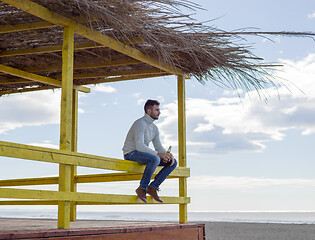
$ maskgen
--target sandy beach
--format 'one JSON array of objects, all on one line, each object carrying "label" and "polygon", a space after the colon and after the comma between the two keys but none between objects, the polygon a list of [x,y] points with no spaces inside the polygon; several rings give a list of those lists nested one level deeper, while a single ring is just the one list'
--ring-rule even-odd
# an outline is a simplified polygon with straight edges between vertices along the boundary
[{"label": "sandy beach", "polygon": [[252,223],[218,222],[203,222],[206,226],[206,239],[209,240],[315,240],[315,224],[288,224],[266,223]]}]

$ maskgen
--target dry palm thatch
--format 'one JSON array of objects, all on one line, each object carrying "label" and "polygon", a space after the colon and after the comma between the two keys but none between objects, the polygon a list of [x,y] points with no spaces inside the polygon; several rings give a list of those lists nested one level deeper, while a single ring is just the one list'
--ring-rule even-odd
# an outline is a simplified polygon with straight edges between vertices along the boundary
[{"label": "dry palm thatch", "polygon": [[[188,15],[181,12],[183,8],[194,10],[200,7],[191,1],[181,0],[34,0],[32,1],[62,15],[74,19],[80,18],[85,25],[133,47],[151,57],[157,58],[160,62],[180,69],[187,74],[194,76],[202,83],[208,80],[236,89],[241,88],[247,90],[255,89],[259,90],[270,84],[275,85],[274,79],[268,72],[269,65],[260,64],[262,59],[253,55],[248,45],[237,44],[241,34],[275,34],[313,37],[314,33],[290,33],[284,32],[280,33],[240,32],[226,32],[197,22]],[[0,51],[4,51],[24,48],[62,44],[62,27],[55,27],[47,29],[37,29],[34,33],[20,35],[16,33],[0,34]],[[1,63],[10,66],[23,69],[36,65],[60,65],[60,53],[53,54],[35,54],[34,55],[1,57]],[[119,60],[127,57],[115,51],[105,48],[98,48],[87,51],[76,51],[75,58],[75,63],[97,62],[107,60]],[[37,18],[0,2],[0,25],[14,25],[22,23],[40,21]],[[136,69],[141,70],[153,68],[146,64],[122,66],[118,68],[99,68],[98,72]],[[32,86],[42,86],[43,84],[31,82],[33,83],[12,84],[2,87],[2,90],[13,88],[20,88]],[[89,84],[98,82],[97,78],[82,79],[77,78],[75,84]],[[60,76],[60,70],[41,72],[46,76],[56,77]],[[74,70],[76,74],[91,73],[91,69]],[[87,41],[82,36],[76,36],[75,42],[78,43]],[[134,42],[134,39],[142,40]]]}]

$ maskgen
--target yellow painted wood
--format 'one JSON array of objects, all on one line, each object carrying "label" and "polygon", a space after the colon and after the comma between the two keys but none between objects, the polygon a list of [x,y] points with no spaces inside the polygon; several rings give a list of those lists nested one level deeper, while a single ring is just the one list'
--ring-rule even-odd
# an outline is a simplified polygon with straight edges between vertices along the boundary
[{"label": "yellow painted wood", "polygon": [[[145,167],[141,165],[132,161],[123,160],[111,158],[92,155],[88,154],[63,151],[56,149],[47,148],[41,147],[22,144],[0,141],[0,156],[10,157],[24,159],[40,161],[44,162],[57,163],[62,163],[77,166],[90,167],[95,168],[112,170],[121,171],[125,171],[137,173],[143,173]],[[190,177],[190,169],[186,167],[177,167],[169,176],[186,177]],[[155,172],[156,175],[161,169],[159,166]]]},{"label": "yellow painted wood", "polygon": [[0,187],[7,186],[19,186],[38,185],[43,185],[58,184],[58,177],[48,177],[44,178],[33,178],[19,179],[1,180],[0,181]]},{"label": "yellow painted wood", "polygon": [[[74,74],[73,78],[76,79],[80,79],[97,78],[113,76],[117,76],[132,75],[137,76],[135,75],[152,74],[152,75],[164,73],[159,69],[146,69],[144,70],[131,70],[117,71],[105,72],[97,73],[99,72],[92,73]],[[59,79],[58,75],[55,79]]]},{"label": "yellow painted wood", "polygon": [[[23,78],[34,81],[39,82],[46,83],[55,86],[59,87],[62,85],[61,81],[47,77],[32,73],[28,72],[18,69],[7,66],[0,64],[0,72]],[[89,92],[90,90],[89,88],[81,86],[76,86],[76,88],[80,91],[85,92]]]},{"label": "yellow painted wood", "polygon": [[[71,145],[71,151],[73,152],[77,152],[77,140],[78,120],[78,91],[74,89],[73,92],[72,111],[72,131],[71,138],[72,136]],[[72,192],[76,192],[77,190],[76,180],[77,172],[77,166],[71,166],[71,180],[70,191]],[[70,202],[70,221],[76,221],[77,215],[76,203],[74,202]]]},{"label": "yellow painted wood", "polygon": [[164,76],[168,76],[172,74],[168,73],[163,73],[157,74],[159,73],[156,73],[152,74],[148,74],[130,75],[126,75],[118,77],[105,77],[97,80],[93,80],[93,84],[103,83],[114,82],[130,80],[135,80],[148,78],[152,78]]},{"label": "yellow painted wood", "polygon": [[[20,78],[15,78],[17,79],[1,79],[0,81],[0,85],[7,84],[12,84],[23,83],[27,83],[32,81]],[[1,72],[0,74],[2,74]]]},{"label": "yellow painted wood", "polygon": [[40,21],[36,22],[20,24],[5,26],[1,26],[0,29],[0,34],[3,33],[9,33],[13,32],[30,30],[37,29],[47,28],[56,26],[56,25],[46,21]]},{"label": "yellow painted wood", "polygon": [[[186,125],[185,102],[185,80],[184,76],[180,75],[178,77],[178,133],[179,155],[179,166],[184,167],[186,167],[187,163],[186,162]],[[182,197],[187,197],[187,178],[180,178],[179,181],[179,196]],[[187,223],[187,204],[180,204],[179,207],[179,221],[182,223]]]},{"label": "yellow painted wood", "polygon": [[170,73],[177,74],[184,74],[181,70],[172,65],[163,64],[157,59],[151,58],[146,55],[140,51],[130,46],[118,41],[99,32],[83,25],[69,18],[63,16],[51,11],[44,7],[29,0],[1,0],[4,2],[22,10],[49,22],[59,25],[73,27],[76,33],[91,40],[101,44],[114,50],[133,58]]},{"label": "yellow painted wood", "polygon": [[[57,25],[46,21],[38,21],[36,22],[26,23],[13,25],[5,26],[0,26],[0,33],[8,33],[21,31],[25,31],[38,29],[54,27]],[[88,22],[86,20],[79,17],[74,19],[80,23]],[[89,22],[95,21],[95,19],[89,19]]]},{"label": "yellow painted wood", "polygon": [[54,87],[37,87],[35,88],[30,88],[22,89],[14,90],[0,91],[0,96],[10,94],[22,93],[27,92],[39,91],[44,90],[54,89]]},{"label": "yellow painted wood", "polygon": [[[70,175],[75,177],[71,181],[76,184],[81,183],[90,183],[103,182],[128,181],[132,181],[141,180],[143,173],[134,173],[126,172],[116,173],[100,174],[78,175],[74,173]],[[6,186],[19,186],[42,185],[53,185],[59,183],[59,177],[44,177],[40,178],[34,178],[16,179],[4,180],[0,180],[0,187]],[[167,179],[178,178],[178,176],[174,176],[170,175]],[[152,179],[157,175],[153,174]],[[71,190],[72,192],[72,187]]]},{"label": "yellow painted wood", "polygon": [[[73,116],[73,69],[74,47],[74,29],[71,27],[64,27],[63,41],[62,56],[62,82],[61,105],[60,135],[60,150],[68,151],[72,151],[74,147],[72,143],[73,137],[72,139],[73,130],[72,128],[73,124],[72,120]],[[71,189],[71,165],[67,164],[59,164],[59,191],[70,193]],[[66,229],[70,228],[70,201],[60,201],[58,204],[58,228]]]},{"label": "yellow painted wood", "polygon": [[[94,63],[75,64],[74,67],[74,69],[78,70],[79,69],[90,69],[97,68],[110,67],[117,66],[130,65],[141,64],[143,63],[139,61],[134,59],[120,59],[118,60],[106,61]],[[25,68],[25,71],[32,72],[51,71],[56,71],[61,70],[61,66],[54,65],[52,66],[39,66],[41,67],[35,66]]]},{"label": "yellow painted wood", "polygon": [[[0,188],[0,198],[28,199],[36,200],[34,199],[44,200],[67,201],[67,202],[74,201],[83,205],[100,204],[110,204],[134,204],[139,202],[138,197],[135,195],[103,194],[87,193],[54,191],[40,190],[16,189],[10,188]],[[165,204],[176,204],[189,203],[191,198],[187,197],[167,197],[161,196],[161,198]],[[153,200],[148,195],[148,201]]]},{"label": "yellow painted wood", "polygon": [[[58,205],[58,201],[42,200],[36,200],[32,201],[28,200],[16,201],[11,200],[7,201],[0,201],[0,205]],[[1,188],[0,190],[1,192]]]},{"label": "yellow painted wood", "polygon": [[[9,50],[3,51],[0,53],[0,57],[17,56],[21,55],[38,54],[45,53],[58,52],[62,51],[62,45],[56,45],[54,46],[50,46],[40,47],[25,49]],[[77,50],[82,50],[96,48],[104,47],[104,46],[98,43],[92,42],[85,42],[83,43],[77,43],[74,45],[74,49]],[[143,40],[139,38],[133,38],[135,39],[130,39],[130,44],[134,44],[138,43],[143,42]],[[53,24],[49,23],[53,26],[55,25]],[[0,26],[0,30],[1,32],[1,28]]]},{"label": "yellow painted wood", "polygon": [[[102,174],[82,175],[78,175],[76,179],[76,182],[79,183],[85,183],[104,182],[125,181],[132,181],[141,180],[143,174],[141,173],[134,173],[126,172],[122,172],[120,173],[114,173]],[[167,179],[175,178],[179,178],[171,175],[167,177],[169,178]],[[153,174],[152,179],[157,175],[155,174]]]}]

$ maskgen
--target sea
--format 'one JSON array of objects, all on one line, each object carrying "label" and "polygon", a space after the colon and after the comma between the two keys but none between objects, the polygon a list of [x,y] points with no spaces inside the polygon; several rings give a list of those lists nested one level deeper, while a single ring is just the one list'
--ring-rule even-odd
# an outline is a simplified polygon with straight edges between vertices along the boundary
[{"label": "sea", "polygon": [[[315,224],[315,212],[188,212],[188,222],[233,222],[256,223],[304,224]],[[86,212],[78,211],[77,216],[77,220],[99,220],[122,221],[147,221],[170,222],[178,222],[178,212]],[[57,211],[47,210],[40,210],[28,209],[24,210],[18,209],[9,209],[11,210],[0,209],[0,218],[17,218],[40,219],[57,219]]]}]

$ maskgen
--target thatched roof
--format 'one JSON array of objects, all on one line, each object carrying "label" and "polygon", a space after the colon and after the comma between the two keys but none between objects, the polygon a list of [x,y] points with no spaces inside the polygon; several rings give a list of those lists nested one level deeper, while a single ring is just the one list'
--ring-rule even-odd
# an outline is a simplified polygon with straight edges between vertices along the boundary
[{"label": "thatched roof", "polygon": [[[32,0],[36,3],[50,10],[68,18],[78,21],[82,24],[115,39],[140,51],[151,58],[156,59],[163,64],[167,64],[195,77],[201,82],[209,80],[235,88],[252,89],[259,89],[272,82],[272,80],[266,71],[267,66],[259,64],[260,59],[253,55],[248,46],[234,44],[239,40],[238,35],[222,31],[196,22],[189,16],[181,13],[179,9],[186,8],[194,9],[199,7],[190,2],[182,0],[52,0]],[[62,59],[61,54],[61,49],[63,34],[63,27],[48,23],[39,18],[10,5],[0,1],[0,64],[60,80]],[[170,74],[148,64],[134,59],[122,53],[101,45],[76,34],[75,39],[76,46],[74,60],[74,84],[83,85],[105,82],[107,78],[125,76],[133,78],[132,73],[136,73],[140,77]],[[24,80],[8,74],[0,74],[0,92],[11,91],[33,87],[54,87],[38,82]],[[27,23],[34,25],[44,25],[25,31],[17,31],[18,27]]]}]

